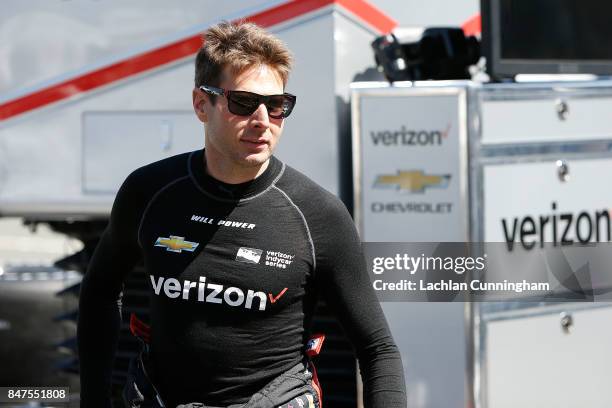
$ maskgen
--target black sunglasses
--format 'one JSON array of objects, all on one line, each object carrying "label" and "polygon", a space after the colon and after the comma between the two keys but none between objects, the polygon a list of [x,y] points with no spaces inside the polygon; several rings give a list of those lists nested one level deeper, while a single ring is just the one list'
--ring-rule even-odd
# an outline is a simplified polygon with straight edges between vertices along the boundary
[{"label": "black sunglasses", "polygon": [[269,117],[279,119],[288,117],[294,108],[296,101],[296,96],[288,93],[273,95],[261,95],[254,93],[245,91],[227,90],[221,88],[203,85],[198,88],[211,95],[222,96],[226,97],[228,105],[228,110],[235,115],[244,116],[249,116],[253,114],[263,102],[266,107]]}]

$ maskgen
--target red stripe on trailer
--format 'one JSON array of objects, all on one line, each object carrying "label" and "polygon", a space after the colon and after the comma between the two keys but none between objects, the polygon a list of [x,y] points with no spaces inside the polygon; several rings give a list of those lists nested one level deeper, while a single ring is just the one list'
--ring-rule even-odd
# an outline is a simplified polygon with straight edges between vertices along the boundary
[{"label": "red stripe on trailer", "polygon": [[382,34],[387,34],[393,30],[397,26],[397,22],[382,12],[382,11],[365,1],[359,0],[336,0],[336,3],[348,10],[365,22],[366,22]]},{"label": "red stripe on trailer", "polygon": [[[201,35],[198,34],[131,57],[124,60],[70,79],[62,82],[6,102],[0,105],[0,121],[52,104],[145,72],[193,55],[200,47],[202,42]],[[365,1],[361,0],[294,0],[244,18],[244,20],[253,22],[264,27],[270,27],[319,9],[328,5],[337,4],[346,9],[384,35],[396,26],[396,22]]]},{"label": "red stripe on trailer", "polygon": [[481,25],[481,14],[477,14],[463,23],[462,28],[466,36],[476,35],[480,35],[482,30]]},{"label": "red stripe on trailer", "polygon": [[112,83],[194,54],[200,48],[202,41],[200,36],[194,36],[127,59],[49,87],[7,102],[0,106],[0,121],[50,104]]}]

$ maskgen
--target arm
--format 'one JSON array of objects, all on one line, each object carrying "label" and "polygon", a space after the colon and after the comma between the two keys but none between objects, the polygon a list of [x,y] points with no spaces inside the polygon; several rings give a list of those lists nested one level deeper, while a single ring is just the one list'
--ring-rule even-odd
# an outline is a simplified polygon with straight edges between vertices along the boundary
[{"label": "arm", "polygon": [[140,219],[136,203],[140,202],[138,198],[137,185],[133,180],[134,176],[130,175],[123,184],[118,193],[114,202],[109,222],[93,255],[81,284],[77,336],[81,384],[81,407],[93,408],[100,407],[111,408],[111,376],[115,351],[118,343],[121,320],[121,300],[123,281],[141,256],[137,241],[137,230]]},{"label": "arm", "polygon": [[364,403],[366,408],[405,408],[407,403],[403,368],[400,355],[391,335],[381,308],[371,286],[360,241],[352,220],[343,205],[338,202],[327,210],[327,221],[324,230],[314,231],[319,243],[315,238],[316,270],[316,277],[320,289],[345,330],[355,350],[359,360],[364,387]]}]

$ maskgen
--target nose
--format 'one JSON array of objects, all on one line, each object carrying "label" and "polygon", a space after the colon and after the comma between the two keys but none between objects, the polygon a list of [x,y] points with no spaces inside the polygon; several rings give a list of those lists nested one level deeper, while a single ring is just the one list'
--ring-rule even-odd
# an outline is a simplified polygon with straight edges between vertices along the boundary
[{"label": "nose", "polygon": [[268,128],[270,124],[269,121],[268,111],[265,105],[262,102],[251,116],[254,122],[254,126],[257,127]]}]

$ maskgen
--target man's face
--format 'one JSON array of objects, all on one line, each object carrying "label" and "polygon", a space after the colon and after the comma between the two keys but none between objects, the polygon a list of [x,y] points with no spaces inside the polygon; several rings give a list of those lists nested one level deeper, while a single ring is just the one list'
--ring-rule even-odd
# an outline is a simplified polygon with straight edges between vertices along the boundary
[{"label": "man's face", "polygon": [[[272,154],[282,132],[283,124],[283,119],[270,118],[266,107],[262,103],[251,116],[241,116],[231,113],[228,109],[226,96],[217,96],[215,105],[211,104],[209,96],[197,88],[194,92],[194,106],[197,115],[205,125],[205,141],[207,156],[220,163],[234,167],[255,167],[260,166],[266,162]],[[282,94],[284,89],[282,80],[275,70],[265,65],[252,68],[238,75],[233,75],[226,70],[219,87],[229,90],[247,91],[263,95]]]}]

